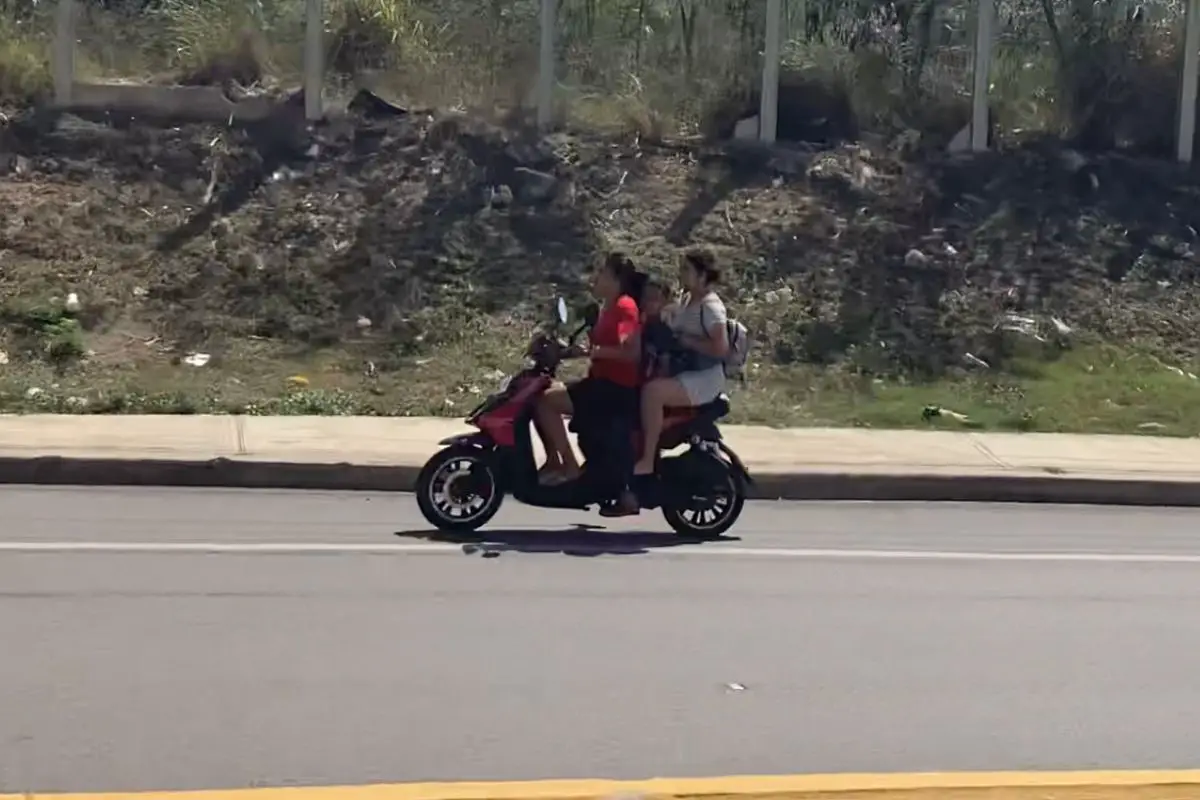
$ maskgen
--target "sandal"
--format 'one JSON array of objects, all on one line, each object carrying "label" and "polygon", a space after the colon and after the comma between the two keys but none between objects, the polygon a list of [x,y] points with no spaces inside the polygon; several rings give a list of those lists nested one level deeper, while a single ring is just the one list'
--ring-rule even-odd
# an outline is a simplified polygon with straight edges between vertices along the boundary
[{"label": "sandal", "polygon": [[599,512],[601,516],[611,518],[638,515],[641,509],[636,496],[631,491],[627,490],[622,493],[620,498],[605,505]]}]

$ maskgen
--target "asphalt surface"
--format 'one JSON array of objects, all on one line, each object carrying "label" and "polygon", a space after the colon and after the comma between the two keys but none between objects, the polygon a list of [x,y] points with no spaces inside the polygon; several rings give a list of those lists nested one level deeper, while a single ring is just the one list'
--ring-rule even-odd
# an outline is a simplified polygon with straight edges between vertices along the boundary
[{"label": "asphalt surface", "polygon": [[750,503],[733,540],[677,548],[656,514],[587,532],[571,524],[603,522],[595,516],[505,508],[483,545],[424,540],[412,497],[261,492],[0,488],[0,791],[113,791],[438,780],[675,776],[792,772],[1188,767],[1200,763],[1200,512],[1185,510],[872,504]]}]

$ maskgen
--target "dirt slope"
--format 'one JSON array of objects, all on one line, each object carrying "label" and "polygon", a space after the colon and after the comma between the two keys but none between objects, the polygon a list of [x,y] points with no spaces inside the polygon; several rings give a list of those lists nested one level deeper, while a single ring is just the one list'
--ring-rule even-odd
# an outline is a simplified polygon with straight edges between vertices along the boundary
[{"label": "dirt slope", "polygon": [[[858,147],[813,151],[649,144],[563,133],[539,140],[461,117],[413,114],[392,120],[348,117],[307,132],[292,119],[251,129],[115,127],[66,118],[53,131],[16,117],[0,132],[0,347],[14,363],[53,361],[62,370],[141,369],[201,350],[219,359],[241,357],[248,341],[262,358],[352,347],[377,370],[407,370],[406,358],[494,330],[510,332],[557,290],[578,296],[586,268],[605,247],[624,247],[648,265],[672,271],[677,245],[711,245],[731,268],[733,305],[755,331],[765,363],[817,362],[874,374],[937,375],[983,361],[1000,371],[1020,341],[1100,339],[1142,345],[1173,364],[1190,365],[1198,352],[1195,242],[1200,224],[1200,185],[1173,165],[1108,156],[1086,157],[1045,142],[989,155],[913,163]],[[63,304],[73,291],[82,308],[64,315]]]}]

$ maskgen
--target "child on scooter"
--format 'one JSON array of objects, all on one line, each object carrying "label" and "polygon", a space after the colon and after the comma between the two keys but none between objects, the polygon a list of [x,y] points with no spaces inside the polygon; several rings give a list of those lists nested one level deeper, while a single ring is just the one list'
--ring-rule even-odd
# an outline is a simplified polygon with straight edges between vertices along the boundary
[{"label": "child on scooter", "polygon": [[668,374],[670,370],[670,353],[677,348],[676,338],[663,313],[669,313],[670,290],[665,281],[651,277],[646,283],[641,298],[642,323],[641,336],[641,358],[643,382]]},{"label": "child on scooter", "polygon": [[[664,317],[673,311],[670,289],[666,282],[660,279],[648,277],[640,293],[641,327],[639,333],[640,361],[641,376],[643,384],[660,377],[671,377],[673,354],[680,352],[676,337]],[[602,516],[611,517],[635,515],[641,511],[635,495],[626,486],[619,499],[599,510]],[[631,474],[632,462],[625,466],[625,479],[627,483]]]}]

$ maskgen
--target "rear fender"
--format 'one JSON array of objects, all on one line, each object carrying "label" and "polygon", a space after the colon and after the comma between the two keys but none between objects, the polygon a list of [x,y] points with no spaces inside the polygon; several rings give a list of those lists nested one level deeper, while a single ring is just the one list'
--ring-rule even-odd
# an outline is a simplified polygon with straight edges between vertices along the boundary
[{"label": "rear fender", "polygon": [[693,487],[710,485],[723,482],[730,467],[713,452],[704,450],[697,446],[693,446],[679,455],[662,459],[660,466],[660,474],[664,483],[690,490]]},{"label": "rear fender", "polygon": [[741,482],[743,488],[753,484],[753,479],[738,455],[722,440],[716,443],[722,453],[726,456],[733,468],[736,476]]},{"label": "rear fender", "polygon": [[438,443],[439,446],[458,446],[471,447],[479,449],[493,449],[495,445],[490,436],[482,432],[473,432],[475,433],[461,434],[442,439]]}]

